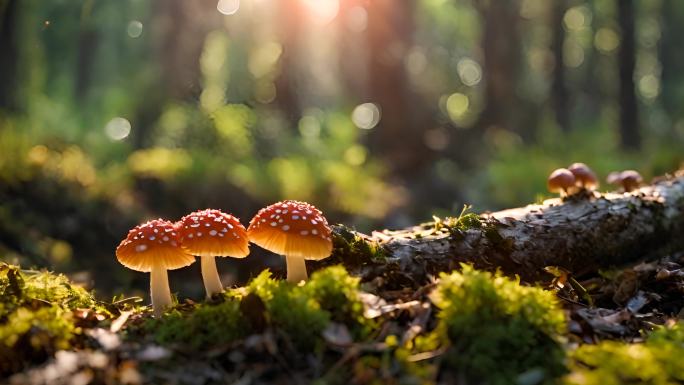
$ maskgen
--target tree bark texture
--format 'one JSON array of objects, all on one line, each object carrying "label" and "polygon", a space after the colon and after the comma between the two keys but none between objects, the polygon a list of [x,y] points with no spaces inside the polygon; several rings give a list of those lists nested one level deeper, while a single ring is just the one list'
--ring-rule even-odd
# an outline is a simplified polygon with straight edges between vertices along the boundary
[{"label": "tree bark texture", "polygon": [[[684,170],[631,193],[579,193],[564,199],[550,199],[541,204],[480,215],[482,227],[463,231],[446,228],[437,231],[433,223],[398,231],[375,232],[369,236],[352,232],[342,227],[335,227],[335,252],[329,263],[344,263],[365,281],[378,280],[378,284],[400,287],[423,285],[440,272],[458,269],[460,263],[472,263],[478,268],[490,270],[500,269],[507,274],[517,274],[525,282],[546,282],[553,277],[543,269],[548,266],[560,267],[578,275],[645,259],[652,259],[684,250]],[[350,258],[339,246],[350,239],[350,234],[382,249],[385,254],[384,258]]]}]

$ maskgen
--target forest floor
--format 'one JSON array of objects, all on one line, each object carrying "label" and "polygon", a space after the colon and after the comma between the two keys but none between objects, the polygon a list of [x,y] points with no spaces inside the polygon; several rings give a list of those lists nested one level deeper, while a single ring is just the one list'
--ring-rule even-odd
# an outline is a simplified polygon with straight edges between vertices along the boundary
[{"label": "forest floor", "polygon": [[[308,283],[296,285],[272,278],[266,270],[246,286],[228,289],[222,294],[200,303],[184,300],[157,320],[142,298],[122,296],[105,303],[69,281],[66,277],[43,271],[30,271],[6,264],[0,266],[0,380],[12,384],[128,384],[151,383],[188,384],[439,384],[617,384],[622,383],[681,384],[684,379],[684,323],[677,322],[684,317],[684,252],[658,259],[578,277],[560,268],[546,268],[556,279],[544,286],[530,285],[496,272],[484,272],[464,264],[459,271],[443,273],[426,284],[410,288],[376,279],[366,282],[349,274],[343,265],[316,267]],[[334,233],[335,253],[349,252],[348,234],[339,226]]]}]

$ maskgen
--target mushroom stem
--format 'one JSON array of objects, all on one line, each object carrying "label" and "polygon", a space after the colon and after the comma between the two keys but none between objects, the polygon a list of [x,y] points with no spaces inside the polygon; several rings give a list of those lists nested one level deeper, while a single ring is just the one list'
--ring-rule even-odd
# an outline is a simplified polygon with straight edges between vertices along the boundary
[{"label": "mushroom stem", "polygon": [[154,317],[160,317],[166,308],[172,305],[172,299],[169,286],[167,271],[165,267],[158,265],[154,265],[151,270],[150,288],[152,304],[154,311]]},{"label": "mushroom stem", "polygon": [[291,256],[286,255],[287,275],[287,281],[296,284],[303,280],[306,281],[308,277],[306,268],[305,259],[301,257]]},{"label": "mushroom stem", "polygon": [[224,290],[218,273],[215,261],[215,257],[211,256],[201,256],[201,269],[202,275],[207,297],[210,298],[213,294],[220,293]]}]

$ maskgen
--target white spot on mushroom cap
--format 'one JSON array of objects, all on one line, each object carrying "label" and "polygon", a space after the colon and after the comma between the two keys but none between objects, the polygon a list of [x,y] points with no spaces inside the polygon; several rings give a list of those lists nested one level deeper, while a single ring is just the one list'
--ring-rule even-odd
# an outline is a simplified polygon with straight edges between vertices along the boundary
[{"label": "white spot on mushroom cap", "polygon": [[209,232],[210,236],[216,236],[217,232],[216,230],[212,230]]},{"label": "white spot on mushroom cap", "polygon": [[277,223],[276,222],[272,222],[269,224],[273,227],[277,226]]},{"label": "white spot on mushroom cap", "polygon": [[308,231],[307,230],[303,230],[299,232],[301,233],[299,234],[304,235],[308,235]]},{"label": "white spot on mushroom cap", "polygon": [[146,244],[140,244],[135,247],[135,251],[139,253],[142,252],[146,251],[148,247],[147,246]]},{"label": "white spot on mushroom cap", "polygon": [[282,228],[283,231],[288,231],[290,228],[290,226],[288,225],[283,225]]},{"label": "white spot on mushroom cap", "polygon": [[197,232],[196,234],[199,238],[200,236],[201,238],[202,234],[201,232]]},{"label": "white spot on mushroom cap", "polygon": [[165,242],[169,241],[169,237],[167,236],[165,236],[161,239]]},{"label": "white spot on mushroom cap", "polygon": [[312,229],[311,232],[313,235],[317,235],[318,233],[319,232],[315,229]]},{"label": "white spot on mushroom cap", "polygon": [[193,234],[192,233],[188,234],[187,238],[188,237],[189,238],[193,238]]},{"label": "white spot on mushroom cap", "polygon": [[292,218],[294,220],[298,220],[300,217],[297,215],[293,215]]}]

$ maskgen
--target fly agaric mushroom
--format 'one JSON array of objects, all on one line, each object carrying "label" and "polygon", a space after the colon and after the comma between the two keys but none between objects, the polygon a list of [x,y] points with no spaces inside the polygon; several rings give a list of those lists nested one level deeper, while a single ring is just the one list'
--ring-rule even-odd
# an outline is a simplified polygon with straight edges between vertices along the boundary
[{"label": "fly agaric mushroom", "polygon": [[630,192],[638,188],[643,180],[642,176],[638,172],[634,170],[626,170],[619,173],[615,172],[612,172],[609,174],[607,179],[608,183],[621,186],[625,192]]},{"label": "fly agaric mushroom", "polygon": [[321,212],[309,203],[287,200],[270,205],[262,209],[253,217],[247,230],[250,241],[268,250],[285,256],[287,267],[287,281],[296,283],[307,279],[305,260],[319,260],[329,257],[332,251],[331,230]]},{"label": "fly agaric mushroom", "polygon": [[598,180],[595,173],[584,163],[574,163],[567,168],[573,175],[575,177],[576,185],[585,189],[589,190],[593,190],[597,188],[599,184]]},{"label": "fly agaric mushroom", "polygon": [[127,238],[120,243],[116,250],[116,255],[119,262],[132,270],[151,273],[150,284],[151,298],[155,316],[158,317],[162,315],[165,308],[172,304],[172,300],[168,280],[167,270],[172,270],[184,267],[193,263],[196,259],[190,254],[181,248],[179,236],[173,223],[161,219],[157,219],[142,224],[129,231]]},{"label": "fly agaric mushroom", "polygon": [[213,294],[223,292],[223,287],[216,267],[215,256],[225,256],[237,258],[245,258],[249,253],[249,243],[245,228],[236,217],[214,209],[208,209],[194,212],[185,216],[176,224],[181,241],[182,247],[188,252],[201,258],[201,270],[207,297],[211,297]]},{"label": "fly agaric mushroom", "polygon": [[560,168],[553,171],[548,178],[547,183],[548,190],[551,192],[558,192],[563,196],[568,194],[568,189],[574,186],[576,181],[574,174],[567,169],[563,168]]}]

